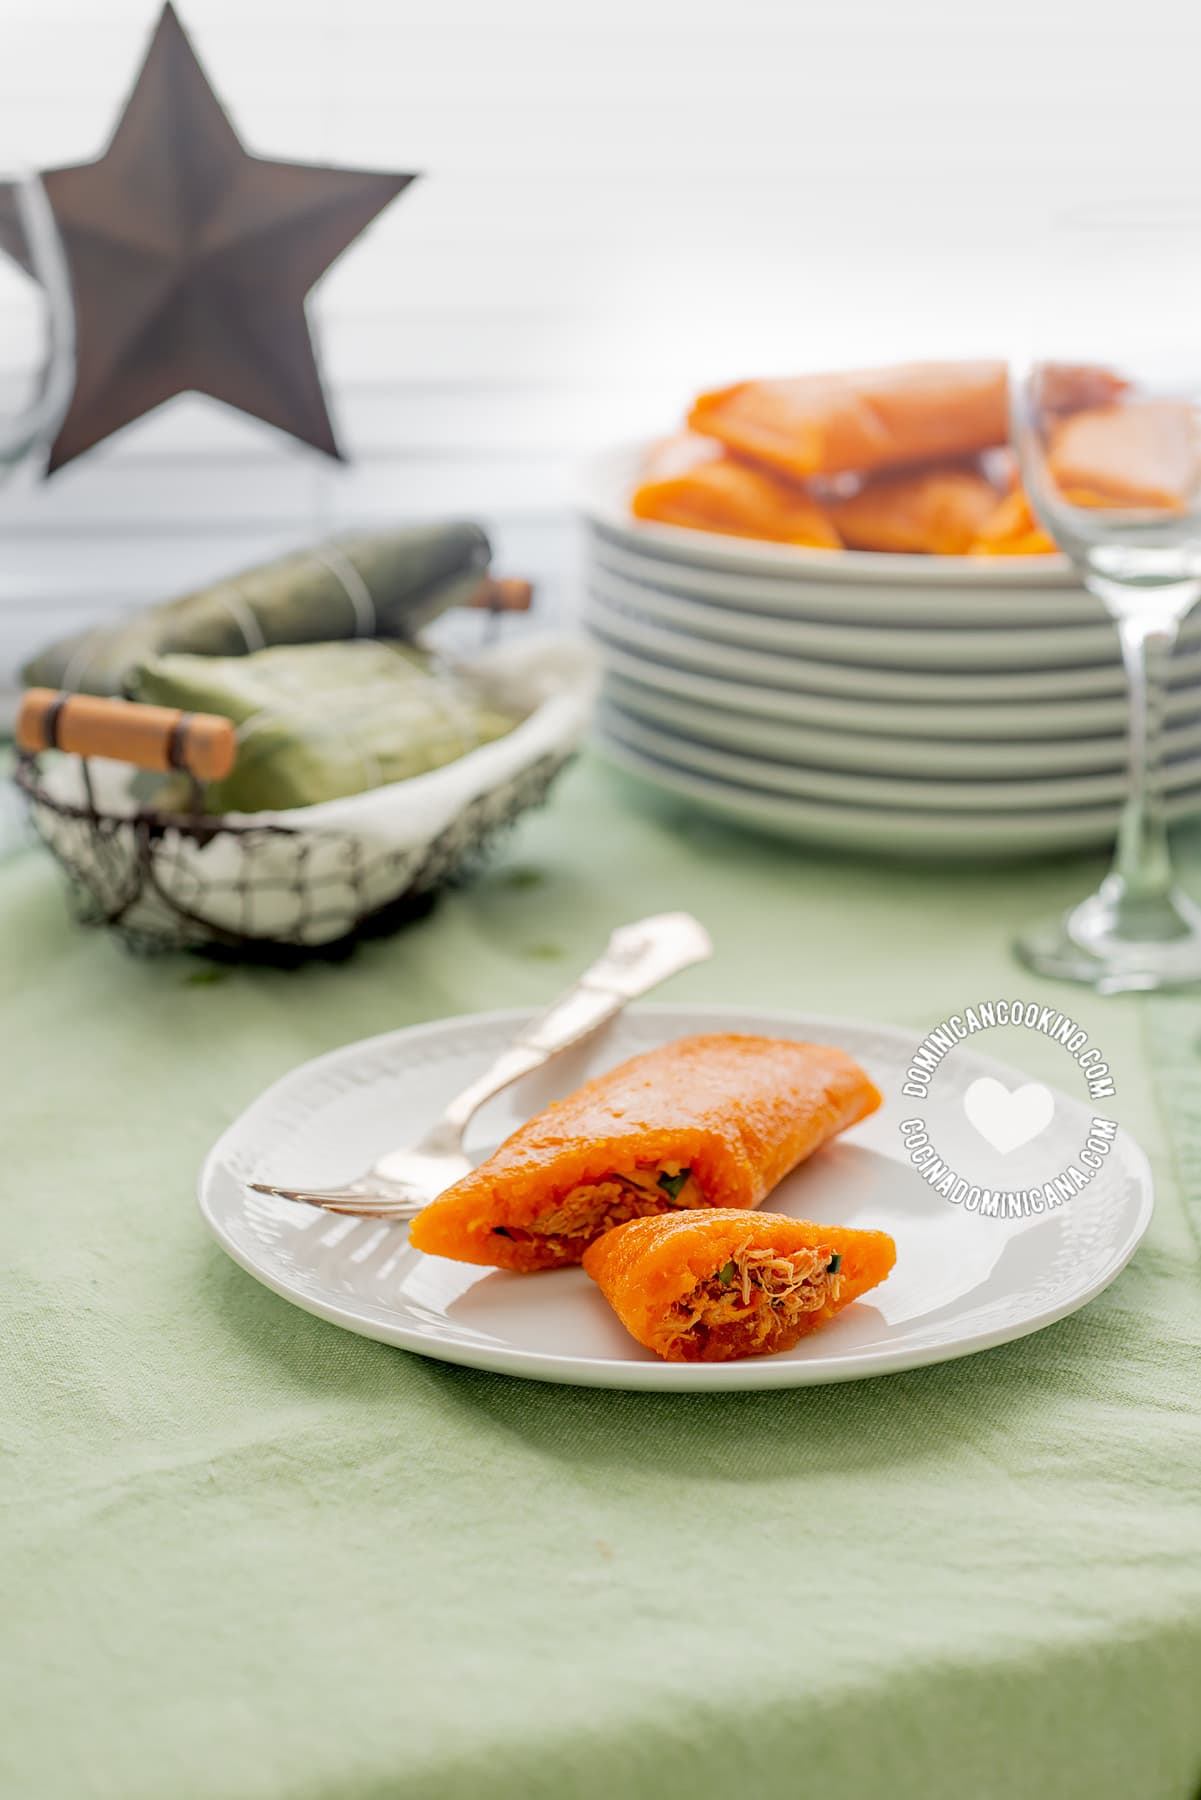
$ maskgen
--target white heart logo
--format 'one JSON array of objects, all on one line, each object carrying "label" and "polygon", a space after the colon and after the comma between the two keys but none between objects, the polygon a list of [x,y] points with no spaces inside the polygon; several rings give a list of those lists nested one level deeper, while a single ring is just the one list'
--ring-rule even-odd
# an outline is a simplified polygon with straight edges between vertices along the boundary
[{"label": "white heart logo", "polygon": [[963,1095],[964,1110],[970,1124],[996,1151],[1005,1156],[1029,1143],[1046,1129],[1054,1116],[1055,1104],[1052,1092],[1043,1084],[1031,1082],[1011,1091],[993,1077],[981,1077],[972,1082]]}]

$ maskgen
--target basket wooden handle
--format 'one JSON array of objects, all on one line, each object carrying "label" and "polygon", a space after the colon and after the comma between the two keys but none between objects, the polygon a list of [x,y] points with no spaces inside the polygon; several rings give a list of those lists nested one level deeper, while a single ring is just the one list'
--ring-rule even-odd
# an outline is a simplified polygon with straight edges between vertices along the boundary
[{"label": "basket wooden handle", "polygon": [[483,579],[479,587],[468,603],[470,607],[498,611],[526,611],[530,609],[533,599],[533,586],[529,582],[514,578],[497,578],[489,576]]},{"label": "basket wooden handle", "polygon": [[233,770],[237,752],[236,728],[231,721],[214,715],[184,712],[172,708],[36,688],[25,691],[17,720],[16,741],[22,750],[32,754],[50,748],[80,755],[115,759],[152,771],[182,770],[202,781],[221,780]]}]

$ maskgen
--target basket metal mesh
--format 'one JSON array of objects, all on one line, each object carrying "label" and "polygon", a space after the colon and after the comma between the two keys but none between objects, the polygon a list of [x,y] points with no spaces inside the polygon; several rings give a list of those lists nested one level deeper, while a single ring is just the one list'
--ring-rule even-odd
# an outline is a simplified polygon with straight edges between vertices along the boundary
[{"label": "basket metal mesh", "polygon": [[48,788],[39,756],[22,756],[15,779],[25,796],[36,831],[66,873],[72,910],[81,923],[114,927],[128,946],[139,951],[188,948],[269,960],[293,960],[298,956],[348,947],[360,936],[380,934],[425,910],[434,891],[464,873],[501,830],[542,799],[569,756],[546,754],[509,780],[473,799],[440,833],[417,848],[389,849],[344,832],[237,823],[195,814],[111,813],[97,805],[86,762],[82,764],[83,798],[73,802]]}]

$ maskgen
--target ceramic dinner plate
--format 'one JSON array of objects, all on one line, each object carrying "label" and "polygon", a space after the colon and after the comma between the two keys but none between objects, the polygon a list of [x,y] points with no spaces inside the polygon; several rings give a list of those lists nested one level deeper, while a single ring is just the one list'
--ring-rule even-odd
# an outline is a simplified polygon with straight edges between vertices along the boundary
[{"label": "ceramic dinner plate", "polygon": [[919,590],[909,597],[908,605],[921,606],[923,593],[994,590],[1006,595],[1022,590],[1052,593],[1062,588],[1080,592],[1079,580],[1064,556],[1012,557],[932,556],[849,551],[836,552],[735,537],[636,520],[630,513],[629,500],[647,444],[625,445],[592,460],[583,472],[579,506],[593,531],[613,544],[645,555],[706,569],[775,576],[792,584],[811,583],[846,588],[849,605],[854,605],[872,588],[879,589],[876,603],[898,609],[888,598],[888,591],[900,585]]},{"label": "ceramic dinner plate", "polygon": [[[628,740],[617,721],[609,719],[597,733],[597,745],[608,761],[653,788],[696,803],[700,808],[743,828],[751,827],[788,840],[871,854],[948,860],[1032,856],[1091,848],[1113,849],[1120,814],[1117,805],[984,813],[968,811],[952,812],[859,805],[795,797],[689,769],[675,759],[651,754]],[[1201,814],[1201,789],[1193,788],[1168,796],[1165,810],[1172,823]]]},{"label": "ceramic dinner plate", "polygon": [[[862,553],[798,552],[816,560],[816,565],[792,574],[763,569],[740,553],[740,540],[716,538],[711,534],[681,533],[734,547],[735,561],[728,566],[697,562],[671,553],[671,545],[643,536],[656,528],[632,520],[622,534],[590,527],[587,547],[591,562],[617,575],[701,600],[757,612],[815,621],[945,628],[1093,625],[1105,622],[1102,604],[1069,575],[1032,584],[1030,559],[1007,559],[1019,582],[999,585],[995,577],[1001,559],[868,556]],[[954,582],[930,578],[932,565],[953,560],[958,570]],[[841,570],[844,558],[853,561],[858,579],[830,579],[832,565]],[[897,579],[894,565],[900,563],[919,579]],[[877,561],[891,566],[890,579],[881,580]]]},{"label": "ceramic dinner plate", "polygon": [[[656,687],[653,673],[644,669],[634,679],[611,669],[605,679],[604,692],[624,712],[649,725],[668,726],[675,736],[775,760],[846,771],[945,778],[949,774],[997,779],[1125,770],[1129,750],[1121,733],[1044,741],[928,739],[858,733],[808,723],[804,708],[793,708],[793,718],[770,718],[708,704]],[[1201,753],[1201,706],[1195,716],[1165,731],[1166,754],[1172,762]]]},{"label": "ceramic dinner plate", "polygon": [[[248,1273],[285,1299],[337,1325],[435,1359],[549,1382],[691,1393],[820,1384],[894,1372],[986,1350],[1046,1326],[1083,1306],[1116,1278],[1144,1235],[1152,1212],[1151,1172],[1139,1147],[1123,1132],[1088,1188],[1055,1212],[1009,1221],[967,1213],[935,1194],[907,1160],[898,1125],[914,1106],[899,1093],[915,1039],[894,1027],[821,1017],[726,1008],[648,1006],[632,1009],[584,1045],[498,1098],[478,1117],[467,1148],[480,1157],[526,1118],[592,1075],[638,1052],[698,1031],[733,1030],[836,1043],[865,1065],[886,1098],[882,1109],[796,1171],[769,1199],[769,1208],[826,1223],[887,1230],[897,1241],[897,1265],[887,1281],[788,1354],[713,1366],[662,1363],[629,1338],[582,1269],[525,1277],[424,1256],[409,1247],[406,1228],[332,1216],[250,1191],[248,1181],[333,1183],[417,1135],[454,1094],[480,1073],[531,1015],[525,1012],[487,1014],[419,1026],[347,1046],[295,1069],[254,1102],[214,1145],[199,1180],[200,1211],[219,1242]],[[1064,1167],[1083,1143],[1094,1109],[1068,1094],[1056,1093],[1054,1118],[1036,1143],[1039,1168]],[[1012,1089],[1026,1078],[959,1046],[937,1072],[952,1115],[971,1081],[991,1074]],[[1012,1187],[1030,1181],[1034,1146],[1015,1154]]]},{"label": "ceramic dinner plate", "polygon": [[[736,601],[699,600],[674,591],[669,581],[654,585],[630,580],[597,562],[590,575],[590,590],[597,599],[663,626],[724,645],[791,656],[890,668],[1007,672],[1121,665],[1117,626],[1102,613],[1088,624],[990,627],[984,625],[931,627],[899,618],[890,625],[819,621],[755,611]],[[1201,619],[1193,618],[1182,631],[1178,661],[1198,667]]]},{"label": "ceramic dinner plate", "polygon": [[[856,806],[928,809],[944,812],[1025,813],[1046,808],[1082,808],[1121,804],[1128,786],[1124,770],[1052,776],[1043,772],[1016,779],[973,779],[947,759],[941,779],[931,776],[906,777],[897,772],[847,772],[784,759],[781,749],[768,758],[712,745],[644,720],[610,698],[599,714],[599,725],[634,748],[699,773],[777,793]],[[1167,765],[1164,786],[1168,794],[1201,791],[1201,757],[1194,755]]]},{"label": "ceramic dinner plate", "polygon": [[[688,625],[649,618],[643,611],[615,598],[611,588],[593,581],[588,589],[584,620],[602,645],[612,644],[677,666],[783,690],[923,703],[933,708],[975,702],[1051,700],[1057,704],[1076,698],[1123,696],[1126,680],[1120,661],[1084,663],[1067,667],[949,669],[927,665],[905,666],[832,660],[812,653],[786,653],[777,648],[748,648],[700,636]],[[1184,648],[1172,658],[1171,683],[1173,690],[1201,681],[1201,650]]]},{"label": "ceramic dinner plate", "polygon": [[[1124,744],[1126,705],[1123,697],[1066,700],[1054,694],[1027,701],[970,701],[966,699],[930,705],[904,697],[893,700],[807,692],[756,684],[725,672],[684,668],[634,647],[625,648],[593,624],[594,634],[602,645],[606,668],[649,687],[700,703],[703,707],[752,714],[764,720],[786,720],[878,737],[984,740],[1014,739],[1031,743],[1118,734]],[[1201,720],[1201,687],[1186,686],[1169,693],[1164,712],[1169,724],[1187,725]]]}]

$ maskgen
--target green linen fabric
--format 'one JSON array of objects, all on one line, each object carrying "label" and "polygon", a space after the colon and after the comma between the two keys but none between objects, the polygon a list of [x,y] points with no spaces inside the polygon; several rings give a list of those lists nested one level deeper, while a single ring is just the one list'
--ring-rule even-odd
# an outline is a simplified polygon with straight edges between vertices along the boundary
[{"label": "green linen fabric", "polygon": [[[52,866],[32,849],[0,865],[4,1234],[0,1297],[0,1795],[15,1800],[710,1800],[836,1796],[838,1800],[1195,1800],[1201,1779],[1201,1349],[1197,1234],[1201,1204],[1201,1008],[1189,998],[1099,1000],[1024,975],[1006,950],[1016,925],[1080,892],[1100,868],[1091,858],[1012,869],[891,868],[758,840],[661,802],[585,760],[479,877],[402,935],[294,972],[215,968],[185,957],[142,961],[68,924]],[[793,1006],[928,1027],[967,1000],[996,993],[1063,1000],[1107,1053],[1117,1078],[1116,1112],[1154,1161],[1159,1203],[1149,1239],[1117,1284],[1081,1313],[1024,1341],[960,1362],[844,1387],[696,1398],[561,1389],[442,1365],[345,1334],[287,1305],[235,1267],[206,1235],[193,1201],[195,1171],[209,1143],[264,1085],[301,1060],[354,1037],[445,1014],[544,1001],[622,918],[683,904],[710,924],[718,957],[674,982],[666,997]],[[1062,1051],[1031,1033],[1008,1033],[995,1052],[1055,1081]]]}]

